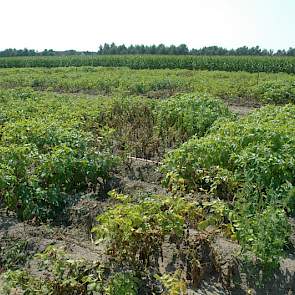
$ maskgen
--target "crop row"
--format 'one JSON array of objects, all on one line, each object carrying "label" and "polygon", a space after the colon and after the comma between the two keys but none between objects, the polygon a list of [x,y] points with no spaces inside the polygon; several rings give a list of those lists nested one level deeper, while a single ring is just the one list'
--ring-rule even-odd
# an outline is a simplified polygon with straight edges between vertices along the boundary
[{"label": "crop row", "polygon": [[239,57],[233,56],[159,56],[152,55],[138,56],[107,56],[95,55],[93,56],[71,56],[55,57],[51,56],[45,57],[4,57],[0,58],[0,67],[4,67],[8,68],[15,67],[66,67],[73,66],[77,67],[84,66],[122,67],[128,67],[132,69],[179,69],[221,71],[235,71],[258,72],[270,72],[274,73],[278,72],[295,73],[295,61],[294,57],[272,57],[250,56],[243,56]]},{"label": "crop row", "polygon": [[0,69],[0,87],[4,89],[19,88],[29,88],[38,91],[69,93],[84,93],[88,95],[121,96],[128,96],[133,95],[154,98],[165,98],[180,93],[193,92],[208,93],[219,98],[229,100],[264,104],[265,103],[276,103],[280,104],[295,101],[295,77],[284,73],[276,74],[256,73],[254,74],[242,72],[238,73],[199,71],[177,70],[132,70],[124,68],[106,68],[82,67],[81,68],[27,69]]}]

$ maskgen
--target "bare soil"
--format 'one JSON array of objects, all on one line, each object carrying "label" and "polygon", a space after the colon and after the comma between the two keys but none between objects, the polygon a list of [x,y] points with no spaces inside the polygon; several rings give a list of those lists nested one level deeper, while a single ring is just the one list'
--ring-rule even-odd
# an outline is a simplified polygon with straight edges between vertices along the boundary
[{"label": "bare soil", "polygon": [[238,114],[240,116],[244,116],[253,111],[257,109],[257,107],[244,105],[243,107],[243,105],[239,105],[231,104],[232,105],[228,105],[229,109],[234,113]]}]

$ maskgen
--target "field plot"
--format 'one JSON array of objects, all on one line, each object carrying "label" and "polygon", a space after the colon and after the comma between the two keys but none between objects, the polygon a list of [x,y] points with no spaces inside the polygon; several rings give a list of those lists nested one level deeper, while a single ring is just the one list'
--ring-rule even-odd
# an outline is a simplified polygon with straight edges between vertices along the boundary
[{"label": "field plot", "polygon": [[[107,294],[111,295],[162,294],[295,294],[295,104],[295,80],[293,60],[285,58],[238,58],[144,57],[110,57],[88,58],[70,57],[66,65],[67,58],[0,59],[0,67],[21,67],[0,69],[0,294]],[[98,67],[103,65],[132,67]]]},{"label": "field plot", "polygon": [[132,69],[178,69],[201,70],[208,70],[213,71],[217,70],[226,71],[244,71],[253,73],[260,72],[267,72],[276,73],[280,72],[295,73],[294,57],[264,56],[203,56],[181,55],[170,56],[166,55],[97,55],[83,56],[51,56],[17,57],[4,57],[0,59],[0,67],[6,68],[15,67],[66,67],[73,66],[78,67],[83,66],[128,67]]},{"label": "field plot", "polygon": [[295,76],[282,73],[257,73],[210,71],[195,71],[179,69],[175,70],[164,69],[156,70],[134,70],[126,68],[88,67],[70,68],[33,68],[11,69],[0,69],[0,83],[1,89],[14,89],[27,88],[31,90],[39,91],[63,93],[96,95],[111,96],[142,96],[150,98],[166,98],[176,94],[182,93],[195,92],[207,93],[232,103],[253,105],[269,103],[282,104],[295,101]]}]

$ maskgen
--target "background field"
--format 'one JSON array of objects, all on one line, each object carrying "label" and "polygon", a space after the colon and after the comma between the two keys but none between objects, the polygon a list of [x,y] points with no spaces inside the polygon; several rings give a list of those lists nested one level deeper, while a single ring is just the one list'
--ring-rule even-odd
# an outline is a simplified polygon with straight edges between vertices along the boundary
[{"label": "background field", "polygon": [[202,70],[238,71],[257,72],[280,72],[295,73],[294,57],[260,56],[195,56],[187,55],[183,56],[147,55],[140,56],[138,55],[92,55],[90,56],[64,56],[54,57],[50,56],[46,57],[1,57],[0,62],[0,67],[45,67],[94,66],[117,67],[128,67],[132,69],[179,69]]},{"label": "background field", "polygon": [[282,73],[257,73],[210,71],[172,70],[134,70],[126,68],[82,67],[71,67],[69,68],[55,68],[51,69],[41,68],[5,69],[0,69],[0,83],[1,89],[28,88],[37,91],[84,94],[110,96],[142,96],[152,98],[166,98],[179,93],[198,92],[203,93],[205,92],[229,102],[237,102],[247,104],[256,104],[275,103],[282,104],[288,102],[294,102],[295,92],[295,76]]}]

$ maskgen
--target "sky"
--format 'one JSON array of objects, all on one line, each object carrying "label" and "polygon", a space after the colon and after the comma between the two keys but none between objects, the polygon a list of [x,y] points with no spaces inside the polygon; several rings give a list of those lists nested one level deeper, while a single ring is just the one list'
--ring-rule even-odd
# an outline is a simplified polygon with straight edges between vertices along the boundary
[{"label": "sky", "polygon": [[173,0],[15,0],[0,0],[0,50],[8,48],[28,48],[40,51],[45,49],[64,50],[68,49],[97,51],[100,44],[115,42],[117,44],[142,44],[149,45],[153,44],[178,45],[184,43],[190,48],[200,48],[204,46],[218,45],[227,48],[235,48],[245,45],[250,47],[258,45],[263,48],[272,49],[287,49],[295,46],[295,0]]}]

